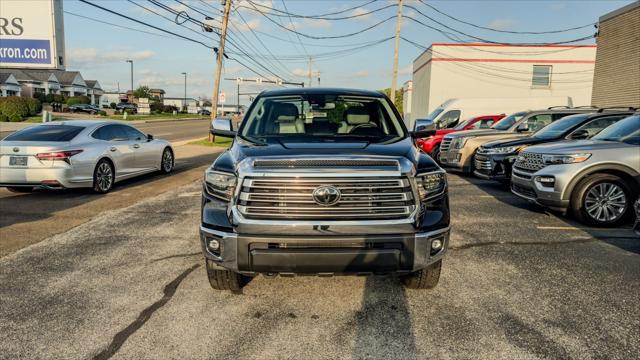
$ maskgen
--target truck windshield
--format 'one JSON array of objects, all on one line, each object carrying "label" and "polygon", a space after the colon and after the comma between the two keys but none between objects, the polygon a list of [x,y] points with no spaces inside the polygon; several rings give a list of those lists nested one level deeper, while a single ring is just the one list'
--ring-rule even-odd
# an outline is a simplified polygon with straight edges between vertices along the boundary
[{"label": "truck windshield", "polygon": [[369,142],[380,142],[407,137],[406,132],[401,120],[392,109],[390,104],[384,97],[378,97],[306,94],[289,96],[262,96],[258,98],[245,119],[240,130],[240,135],[248,140],[266,141],[270,139],[307,142],[312,141],[351,141],[356,138]]},{"label": "truck windshield", "polygon": [[577,125],[581,123],[586,119],[592,114],[579,114],[577,115],[573,115],[567,116],[548,125],[535,132],[532,136],[542,139],[553,139],[561,137],[565,133],[570,129]]},{"label": "truck windshield", "polygon": [[518,112],[506,117],[494,124],[494,125],[490,127],[495,130],[507,130],[512,126],[525,115],[526,115],[526,112]]},{"label": "truck windshield", "polygon": [[640,145],[640,115],[635,115],[626,118],[606,128],[592,138],[593,140],[622,142],[633,145]]}]

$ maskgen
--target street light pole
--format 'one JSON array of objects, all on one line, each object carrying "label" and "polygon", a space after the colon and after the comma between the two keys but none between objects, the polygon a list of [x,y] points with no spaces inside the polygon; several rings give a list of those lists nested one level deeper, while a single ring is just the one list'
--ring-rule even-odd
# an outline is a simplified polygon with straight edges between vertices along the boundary
[{"label": "street light pole", "polygon": [[133,60],[126,60],[126,62],[130,63],[130,69],[131,83],[132,101],[133,101],[134,84],[133,77]]},{"label": "street light pole", "polygon": [[184,76],[184,104],[185,110],[186,112],[187,104],[187,89],[186,91],[187,85],[187,74],[186,72],[182,72],[182,73]]}]

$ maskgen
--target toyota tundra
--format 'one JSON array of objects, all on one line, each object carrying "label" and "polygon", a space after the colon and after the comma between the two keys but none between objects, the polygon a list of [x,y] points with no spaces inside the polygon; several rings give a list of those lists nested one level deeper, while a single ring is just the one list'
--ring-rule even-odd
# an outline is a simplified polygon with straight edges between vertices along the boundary
[{"label": "toyota tundra", "polygon": [[438,283],[444,254],[448,244],[450,228],[447,181],[445,172],[431,158],[416,147],[415,139],[433,135],[433,131],[409,132],[391,101],[381,92],[354,90],[313,88],[271,90],[260,93],[252,103],[237,131],[229,119],[214,119],[211,131],[213,135],[234,138],[231,147],[220,155],[205,172],[202,197],[200,236],[209,282],[214,289],[239,290],[258,274],[289,276],[308,274],[328,276],[336,274],[396,274],[408,288],[432,288]]}]

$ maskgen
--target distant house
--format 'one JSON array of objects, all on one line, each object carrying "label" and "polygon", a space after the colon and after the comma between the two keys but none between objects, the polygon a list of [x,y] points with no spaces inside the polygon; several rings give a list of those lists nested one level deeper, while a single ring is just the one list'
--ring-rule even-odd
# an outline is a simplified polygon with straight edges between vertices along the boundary
[{"label": "distant house", "polygon": [[65,96],[87,96],[87,85],[85,81],[79,72],[75,71],[54,71],[54,73],[59,80],[61,89],[60,93]]},{"label": "distant house", "polygon": [[87,94],[91,99],[91,104],[92,104],[96,105],[100,103],[100,98],[104,93],[103,88],[102,90],[101,86],[97,80],[86,80],[85,82],[87,86]]},{"label": "distant house", "polygon": [[21,88],[21,96],[33,97],[34,95],[39,93],[44,94],[60,94],[60,85],[57,77],[52,71],[34,70],[6,69],[0,69],[0,74],[12,74],[13,76],[19,83]]},{"label": "distant house", "polygon": [[21,96],[21,86],[13,74],[9,73],[0,73],[0,96],[4,97],[9,96]]},{"label": "distant house", "polygon": [[150,89],[151,96],[152,98],[156,98],[160,101],[163,101],[164,99],[165,91],[162,89]]}]

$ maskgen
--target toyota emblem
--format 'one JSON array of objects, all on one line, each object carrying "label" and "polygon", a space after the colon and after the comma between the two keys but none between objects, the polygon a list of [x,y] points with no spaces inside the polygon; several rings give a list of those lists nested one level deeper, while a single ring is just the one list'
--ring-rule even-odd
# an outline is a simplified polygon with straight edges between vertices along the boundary
[{"label": "toyota emblem", "polygon": [[16,153],[19,152],[19,148],[18,147],[15,147],[12,149],[14,153],[15,151]]},{"label": "toyota emblem", "polygon": [[317,188],[313,192],[313,198],[315,202],[319,205],[324,206],[330,206],[335,204],[340,201],[341,196],[341,192],[337,188],[330,186],[322,186]]}]

